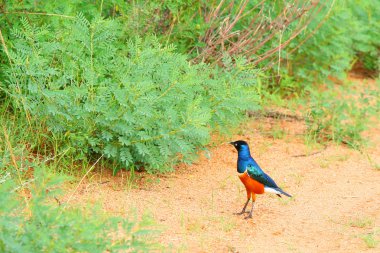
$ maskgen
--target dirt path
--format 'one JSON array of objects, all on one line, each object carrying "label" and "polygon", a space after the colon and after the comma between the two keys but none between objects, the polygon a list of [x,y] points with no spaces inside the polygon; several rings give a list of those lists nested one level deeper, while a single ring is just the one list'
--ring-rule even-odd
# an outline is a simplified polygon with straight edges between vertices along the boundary
[{"label": "dirt path", "polygon": [[[106,172],[92,174],[89,180],[81,187],[74,199],[79,203],[85,201],[102,203],[105,209],[111,213],[125,214],[134,210],[138,213],[150,213],[163,231],[160,240],[167,245],[171,245],[176,252],[341,252],[378,252],[380,246],[373,248],[368,247],[363,238],[367,238],[369,244],[374,240],[380,240],[380,170],[373,165],[380,164],[380,132],[378,128],[369,133],[374,144],[368,151],[374,163],[370,163],[366,156],[343,146],[330,145],[319,153],[311,156],[299,157],[294,156],[307,153],[308,148],[297,134],[302,132],[303,125],[299,122],[277,121],[266,119],[259,123],[253,121],[245,126],[242,136],[236,136],[232,139],[246,139],[253,148],[253,155],[264,170],[273,177],[282,188],[293,195],[292,199],[280,199],[273,195],[258,195],[253,219],[249,220],[232,214],[242,209],[246,193],[236,174],[236,152],[232,146],[225,144],[212,148],[208,159],[204,156],[191,166],[182,166],[172,173],[157,177],[143,174],[138,185],[131,185],[124,172],[117,177],[112,177]],[[275,139],[261,135],[263,129],[269,130],[273,123],[291,131],[284,139]]]}]

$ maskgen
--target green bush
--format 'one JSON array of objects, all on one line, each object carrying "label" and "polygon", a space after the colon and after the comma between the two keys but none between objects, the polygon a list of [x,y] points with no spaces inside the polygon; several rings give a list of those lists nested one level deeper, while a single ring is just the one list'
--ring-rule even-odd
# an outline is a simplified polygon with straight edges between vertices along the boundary
[{"label": "green bush", "polygon": [[127,219],[119,217],[109,217],[98,208],[89,207],[83,208],[74,208],[59,204],[53,198],[59,198],[59,185],[64,179],[56,175],[50,174],[49,169],[42,166],[34,167],[33,177],[21,182],[17,182],[7,173],[0,173],[0,251],[5,253],[12,252],[102,252],[147,252],[160,249],[159,245],[151,241],[153,232],[150,221],[146,218],[139,223],[132,219]]},{"label": "green bush", "polygon": [[[173,163],[191,158],[197,148],[207,143],[210,131],[238,122],[243,110],[255,105],[255,95],[252,88],[241,85],[255,83],[257,73],[248,70],[253,68],[249,61],[257,59],[286,40],[315,14],[320,6],[325,6],[307,28],[286,47],[258,65],[266,69],[277,68],[261,73],[260,94],[272,103],[275,95],[292,99],[304,96],[312,85],[324,83],[332,76],[343,80],[347,72],[358,60],[366,69],[379,70],[380,6],[373,1],[344,0],[328,1],[314,5],[308,14],[285,26],[273,25],[284,21],[279,13],[284,13],[285,7],[292,15],[284,17],[286,21],[297,13],[310,3],[303,2],[265,1],[259,4],[250,0],[239,19],[238,14],[242,5],[227,0],[218,12],[213,12],[220,2],[168,1],[139,1],[126,2],[122,0],[104,1],[22,1],[5,1],[0,7],[7,15],[0,15],[0,21],[6,24],[3,31],[6,36],[14,63],[6,75],[0,68],[0,78],[8,83],[4,89],[18,104],[14,108],[22,108],[48,126],[51,135],[60,140],[58,146],[63,149],[76,150],[76,157],[83,158],[93,153],[102,154],[124,167],[135,165],[146,168],[150,171],[168,169]],[[239,45],[238,40],[254,18],[264,32],[258,32],[247,45],[264,42],[253,55],[248,55],[243,46],[233,51],[235,55],[243,54],[250,59],[227,59],[210,63],[223,65],[223,69],[213,69],[205,64],[191,65],[185,60],[194,57],[206,47],[205,38],[216,36],[219,45],[207,45],[219,53],[226,45]],[[232,21],[236,21],[229,32],[232,38],[222,32]],[[212,13],[218,13],[212,22],[206,22]],[[72,16],[50,17],[43,13]],[[3,51],[2,63],[9,64]],[[328,113],[316,114],[319,119]],[[24,19],[18,19],[19,15],[28,18],[29,22]],[[156,39],[146,34],[156,33]],[[278,62],[278,56],[287,61]],[[84,13],[73,18],[80,10]],[[101,19],[100,16],[115,19]],[[176,46],[163,46],[172,43]]]},{"label": "green bush", "polygon": [[[4,0],[0,7],[0,12],[8,12],[3,18],[0,14],[0,20],[8,24],[6,27],[19,26],[18,14],[27,12],[30,13],[46,13],[50,14],[74,16],[78,13],[82,13],[86,18],[91,20],[99,16],[117,18],[123,25],[123,29],[127,30],[126,37],[130,38],[143,37],[147,34],[156,34],[159,41],[164,44],[169,42],[175,44],[179,52],[186,53],[196,46],[203,46],[197,41],[201,37],[209,26],[205,20],[205,17],[217,3],[185,0],[181,1],[172,0],[168,1],[143,1],[139,0],[133,1],[116,0],[108,1],[93,0],[73,1],[64,0],[62,1],[42,1],[26,0],[18,1]],[[51,18],[48,16],[31,14],[27,17],[35,22],[41,23],[48,22],[51,27],[59,27],[64,21],[59,18]]]},{"label": "green bush", "polygon": [[343,143],[353,148],[361,148],[366,140],[362,134],[368,127],[371,122],[371,116],[379,114],[379,105],[377,101],[379,97],[378,90],[364,90],[360,93],[356,90],[346,86],[343,86],[337,89],[329,89],[325,91],[311,91],[310,108],[307,113],[306,121],[308,134],[307,137],[318,142],[323,142],[331,140],[337,143]]},{"label": "green bush", "polygon": [[60,176],[55,168],[65,153],[52,157],[45,157],[30,151],[31,138],[39,138],[43,134],[36,124],[32,126],[37,128],[29,129],[25,118],[18,114],[1,110],[0,123],[2,127],[0,133],[0,252],[8,253],[12,252],[147,252],[165,250],[155,240],[157,233],[154,229],[155,226],[150,217],[146,215],[131,214],[126,217],[113,217],[102,211],[100,206],[86,205],[81,204],[78,208],[69,201],[72,191],[63,198],[61,194],[62,184],[70,180],[65,176]]},{"label": "green bush", "polygon": [[124,41],[122,25],[115,20],[96,19],[90,22],[80,14],[75,20],[64,22],[65,28],[54,31],[45,26],[35,27],[22,18],[23,30],[13,30],[10,51],[11,64],[6,73],[7,77],[5,89],[13,101],[15,108],[22,108],[48,127],[52,133],[58,134],[67,140],[66,144],[75,147],[76,152],[84,154],[98,153],[120,163],[127,168],[133,164],[144,167],[150,171],[168,169],[170,164],[188,159],[197,151],[197,147],[203,146],[208,142],[211,130],[216,130],[239,123],[245,109],[254,108],[256,96],[251,85],[255,80],[255,72],[238,68],[229,70],[212,69],[204,64],[192,65],[188,63],[185,55],[177,54],[173,46],[162,47],[154,37]]},{"label": "green bush", "polygon": [[[329,15],[325,17],[326,12],[322,12],[305,31],[303,35],[293,41],[290,47],[287,51],[290,51],[305,39],[316,28],[315,34],[311,37],[292,54],[288,56],[289,66],[288,73],[295,76],[299,82],[304,82],[304,86],[310,83],[321,83],[326,81],[329,76],[336,77],[343,80],[355,61],[362,61],[365,67],[374,70],[379,69],[378,61],[380,46],[380,6],[376,1],[340,0],[335,2]],[[318,26],[322,21],[322,26]]]}]

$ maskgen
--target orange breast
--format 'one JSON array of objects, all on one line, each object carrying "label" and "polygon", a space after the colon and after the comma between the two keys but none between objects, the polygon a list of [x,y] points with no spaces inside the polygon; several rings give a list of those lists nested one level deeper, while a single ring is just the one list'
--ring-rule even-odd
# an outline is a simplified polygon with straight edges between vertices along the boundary
[{"label": "orange breast", "polygon": [[247,190],[247,191],[252,192],[258,194],[263,194],[264,192],[264,185],[257,181],[253,179],[252,179],[246,172],[240,175],[239,176],[240,179],[245,186]]}]

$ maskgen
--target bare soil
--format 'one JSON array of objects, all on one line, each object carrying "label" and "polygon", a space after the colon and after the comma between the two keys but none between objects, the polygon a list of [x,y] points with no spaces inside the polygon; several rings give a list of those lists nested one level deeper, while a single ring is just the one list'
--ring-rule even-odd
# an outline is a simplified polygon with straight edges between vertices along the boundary
[{"label": "bare soil", "polygon": [[[287,192],[293,195],[293,198],[279,198],[272,194],[258,195],[252,220],[233,214],[240,211],[246,199],[245,189],[238,178],[236,170],[237,154],[233,147],[224,142],[217,141],[209,153],[204,153],[193,165],[181,165],[174,172],[162,175],[137,174],[137,179],[131,180],[129,174],[124,171],[113,177],[109,171],[95,171],[81,184],[73,199],[74,203],[101,203],[107,212],[118,215],[126,215],[132,212],[141,215],[145,213],[151,214],[162,231],[158,241],[171,247],[176,252],[363,252],[379,252],[379,244],[373,248],[369,247],[363,238],[380,241],[380,146],[380,131],[378,125],[366,133],[370,138],[372,145],[362,153],[341,145],[330,144],[325,147],[311,147],[305,144],[302,136],[305,126],[301,121],[281,119],[262,118],[258,120],[254,119],[244,125],[241,131],[242,135],[234,136],[232,140],[242,139],[249,142],[254,157],[264,170]],[[284,130],[286,135],[273,138],[274,132]]]}]

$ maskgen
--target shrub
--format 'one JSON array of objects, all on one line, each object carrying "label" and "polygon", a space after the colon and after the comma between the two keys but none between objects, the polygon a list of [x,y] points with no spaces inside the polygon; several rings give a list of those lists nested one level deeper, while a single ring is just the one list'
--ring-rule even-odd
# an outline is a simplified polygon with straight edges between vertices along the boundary
[{"label": "shrub", "polygon": [[[157,34],[158,40],[162,43],[168,43],[168,41],[175,44],[179,52],[186,53],[190,51],[194,46],[201,46],[198,42],[198,38],[203,35],[209,26],[206,21],[205,17],[217,3],[196,1],[143,1],[139,0],[133,1],[116,0],[108,1],[95,1],[91,0],[75,1],[44,1],[24,0],[20,1],[4,0],[0,7],[0,12],[6,13],[5,17],[0,16],[0,21],[7,23],[5,34],[10,27],[19,25],[18,15],[23,13],[29,14],[27,18],[39,23],[48,22],[51,27],[59,27],[64,21],[59,18],[52,19],[43,13],[58,15],[73,16],[80,12],[88,19],[92,19],[100,16],[118,18],[128,32],[123,35],[129,38],[133,38],[137,36],[143,37],[147,34]],[[43,15],[30,14],[31,13],[39,13]]]},{"label": "shrub", "polygon": [[[66,176],[59,175],[54,169],[60,157],[42,157],[28,151],[28,146],[23,138],[29,135],[22,132],[22,128],[16,129],[24,122],[17,119],[13,123],[11,117],[1,115],[0,119],[6,118],[0,133],[0,251],[5,253],[12,252],[146,252],[153,251],[157,252],[164,249],[155,240],[155,224],[149,216],[145,215],[139,216],[132,214],[127,217],[114,217],[107,214],[98,206],[80,204],[79,208],[70,203],[71,195],[67,198],[61,198],[61,188],[66,189],[62,185],[71,179]],[[33,135],[38,137],[41,132]]]},{"label": "shrub", "polygon": [[123,252],[146,252],[161,249],[158,245],[152,242],[152,230],[151,225],[146,218],[140,224],[131,218],[127,219],[119,217],[109,217],[98,208],[89,207],[80,209],[58,204],[53,198],[59,197],[58,193],[59,185],[64,179],[59,176],[50,174],[48,169],[43,164],[38,167],[34,167],[33,177],[21,182],[17,182],[7,173],[0,174],[0,251],[5,253],[12,252]]},{"label": "shrub", "polygon": [[327,140],[331,140],[338,143],[343,143],[353,148],[361,148],[366,139],[361,134],[369,127],[371,120],[371,116],[379,114],[379,106],[376,101],[379,95],[377,90],[364,90],[358,94],[358,90],[343,86],[338,89],[331,89],[324,91],[311,91],[310,108],[307,115],[306,120],[308,135],[311,139],[319,142],[323,142]]},{"label": "shrub", "polygon": [[250,86],[254,80],[254,72],[242,69],[221,70],[212,69],[205,64],[192,65],[188,63],[185,55],[177,54],[173,46],[162,47],[154,37],[124,41],[123,36],[122,25],[114,20],[96,19],[90,22],[80,14],[75,20],[64,23],[66,28],[51,32],[46,26],[35,27],[22,18],[23,30],[13,30],[12,46],[9,51],[12,63],[7,72],[7,84],[5,88],[14,101],[14,106],[25,110],[45,124],[52,133],[58,133],[67,140],[67,145],[72,145],[78,153],[85,155],[92,153],[99,153],[127,167],[136,164],[151,171],[168,169],[170,164],[190,158],[199,146],[205,145],[209,139],[210,131],[238,123],[243,111],[248,108],[254,108],[256,96]]},{"label": "shrub", "polygon": [[[379,33],[380,25],[380,8],[378,4],[373,1],[362,1],[352,0],[348,1],[338,0],[331,7],[331,12],[325,17],[325,12],[318,16],[306,30],[304,34],[293,41],[290,47],[287,51],[290,52],[297,47],[298,48],[294,53],[289,55],[288,59],[289,73],[295,76],[299,82],[306,82],[303,84],[325,82],[330,75],[344,80],[346,72],[350,70],[354,62],[358,60],[364,62],[364,66],[373,70],[378,69],[378,63],[380,44],[380,37]],[[300,46],[304,39],[308,38],[312,34],[315,29],[316,33]]]},{"label": "shrub", "polygon": [[35,22],[43,22],[48,20],[49,24],[54,27],[63,24],[61,19],[51,19],[44,13],[56,15],[74,16],[80,11],[88,20],[100,16],[118,18],[129,32],[124,35],[130,39],[138,36],[143,37],[147,34],[155,33],[162,44],[175,43],[178,52],[185,53],[197,60],[203,59],[209,62],[221,64],[223,55],[238,56],[244,55],[248,60],[256,65],[266,59],[265,63],[277,61],[278,43],[282,43],[282,49],[304,28],[315,15],[322,4],[317,1],[313,2],[307,1],[289,1],[285,2],[281,0],[255,2],[257,1],[190,1],[186,0],[148,1],[137,0],[133,1],[114,0],[110,1],[95,1],[91,0],[77,1],[34,1],[30,0],[14,1],[4,0],[4,4],[0,6],[0,11],[6,13],[4,20],[11,27],[18,24],[17,15],[24,13]]}]

